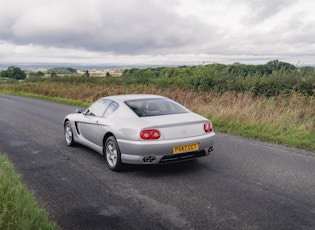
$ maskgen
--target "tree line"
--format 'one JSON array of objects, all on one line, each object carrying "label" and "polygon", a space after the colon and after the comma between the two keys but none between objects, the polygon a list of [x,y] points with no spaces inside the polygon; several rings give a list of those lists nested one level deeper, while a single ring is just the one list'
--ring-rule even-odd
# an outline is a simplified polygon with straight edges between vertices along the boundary
[{"label": "tree line", "polygon": [[[249,65],[237,63],[231,64],[215,64],[192,66],[178,66],[139,68],[124,69],[121,80],[125,84],[153,84],[159,87],[164,87],[183,88],[195,91],[212,91],[222,93],[227,91],[242,92],[250,92],[255,96],[263,95],[266,96],[276,96],[280,94],[288,95],[295,93],[307,96],[314,96],[315,90],[315,71],[313,67],[306,66],[302,67],[297,67],[291,64],[275,60],[259,65]],[[71,82],[80,81],[84,82],[89,81],[97,81],[97,84],[103,84],[97,79],[92,77],[86,78],[89,75],[87,71],[84,76],[77,75],[77,70],[67,67],[49,68],[46,73],[51,75],[49,80],[58,81],[66,81]],[[1,71],[0,76],[4,78],[22,80],[26,78],[27,74],[19,67],[11,66],[7,70]],[[41,71],[34,72],[28,72],[29,81],[41,80],[45,73]],[[57,74],[61,74],[65,77],[60,78],[56,78]]]},{"label": "tree line", "polygon": [[25,79],[27,75],[21,68],[15,66],[11,66],[6,69],[8,70],[1,71],[0,74],[1,77],[6,78],[14,79],[19,80]]},{"label": "tree line", "polygon": [[[0,77],[5,78],[13,79],[18,80],[22,80],[26,78],[28,74],[31,77],[41,77],[45,75],[46,74],[42,71],[35,71],[37,72],[31,71],[27,74],[25,71],[18,67],[14,66],[11,66],[7,68],[7,69],[0,72]],[[46,71],[46,73],[51,75],[64,74],[76,74],[77,72],[77,70],[70,67],[58,67],[54,68],[51,68]]]},{"label": "tree line", "polygon": [[297,67],[291,64],[274,60],[262,65],[248,65],[236,63],[230,65],[220,64],[214,64],[194,66],[165,67],[149,68],[142,69],[140,68],[125,69],[122,76],[129,81],[135,83],[150,84],[154,84],[162,86],[175,87],[180,87],[196,91],[214,91],[220,93],[228,91],[241,92],[250,92],[256,96],[260,95],[271,96],[275,96],[281,94],[288,94],[297,93],[308,96],[313,96],[315,92],[315,71],[313,67]]}]

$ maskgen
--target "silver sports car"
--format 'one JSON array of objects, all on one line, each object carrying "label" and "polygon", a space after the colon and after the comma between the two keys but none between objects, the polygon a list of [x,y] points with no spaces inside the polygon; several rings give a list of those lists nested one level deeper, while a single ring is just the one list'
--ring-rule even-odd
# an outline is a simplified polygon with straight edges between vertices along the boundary
[{"label": "silver sports car", "polygon": [[64,120],[64,134],[67,146],[72,146],[76,143],[82,144],[92,149],[105,156],[107,164],[111,170],[117,171],[121,170],[124,163],[131,164],[159,164],[187,160],[208,155],[213,151],[214,139],[215,135],[211,121],[203,117],[188,110],[187,108],[168,98],[156,95],[136,94],[132,95],[126,95],[110,96],[99,99],[86,109],[78,109],[75,113],[67,115]]}]

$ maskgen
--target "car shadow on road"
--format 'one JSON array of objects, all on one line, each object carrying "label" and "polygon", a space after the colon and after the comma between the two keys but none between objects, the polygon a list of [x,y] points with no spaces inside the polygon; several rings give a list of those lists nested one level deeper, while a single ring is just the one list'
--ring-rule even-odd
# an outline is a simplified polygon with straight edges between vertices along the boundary
[{"label": "car shadow on road", "polygon": [[202,161],[202,159],[194,159],[188,161],[172,163],[157,165],[127,165],[129,164],[124,165],[124,169],[123,169],[122,173],[134,173],[150,175],[162,175],[166,174],[170,175],[174,175],[181,174],[179,175],[188,174],[204,171],[205,170],[212,171],[212,169],[211,164],[207,164],[210,162]]}]

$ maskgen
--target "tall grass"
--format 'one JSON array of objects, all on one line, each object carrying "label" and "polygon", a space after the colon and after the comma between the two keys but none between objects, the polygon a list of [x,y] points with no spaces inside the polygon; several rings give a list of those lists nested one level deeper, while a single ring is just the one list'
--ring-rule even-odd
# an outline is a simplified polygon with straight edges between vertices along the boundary
[{"label": "tall grass", "polygon": [[43,229],[52,230],[57,229],[56,225],[49,220],[48,216],[44,210],[36,203],[32,195],[22,183],[20,176],[16,172],[12,164],[9,160],[5,155],[0,153],[0,221],[0,229],[5,230],[20,230]]},{"label": "tall grass", "polygon": [[62,98],[68,100],[75,100],[82,101],[87,105],[92,102],[101,97],[109,95],[135,93],[152,93],[166,96],[175,100],[192,110],[209,118],[213,121],[216,130],[219,131],[258,139],[271,142],[284,144],[288,146],[301,148],[315,152],[315,102],[314,97],[301,95],[297,93],[293,93],[290,95],[282,95],[270,97],[264,96],[259,96],[255,97],[249,92],[232,92],[228,91],[223,93],[207,92],[200,92],[171,87],[160,87],[150,84],[127,84],[118,80],[112,80],[96,83],[89,82],[85,83],[81,82],[74,82],[70,83],[64,82],[27,82],[16,84],[6,84],[0,85],[0,90],[9,90],[17,92],[23,92],[32,93],[45,96]]},{"label": "tall grass", "polygon": [[[249,93],[235,93],[227,92],[222,95],[213,99],[208,97],[209,103],[202,106],[194,106],[192,101],[190,107],[198,113],[211,117],[216,126],[220,131],[262,140],[271,142],[284,144],[288,146],[307,149],[315,152],[315,101],[313,97],[307,97],[294,94],[289,97],[281,96],[269,98],[263,97],[253,98]],[[195,97],[195,105],[201,100]],[[208,98],[202,98],[206,101]]]}]

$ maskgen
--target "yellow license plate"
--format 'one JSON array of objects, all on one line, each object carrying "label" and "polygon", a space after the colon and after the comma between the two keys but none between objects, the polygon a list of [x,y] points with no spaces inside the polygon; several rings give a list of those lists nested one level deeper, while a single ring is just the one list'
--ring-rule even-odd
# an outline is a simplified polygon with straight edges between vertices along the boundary
[{"label": "yellow license plate", "polygon": [[188,144],[184,145],[176,146],[173,147],[173,154],[176,154],[186,152],[195,151],[199,150],[199,143],[194,143],[192,144]]}]

